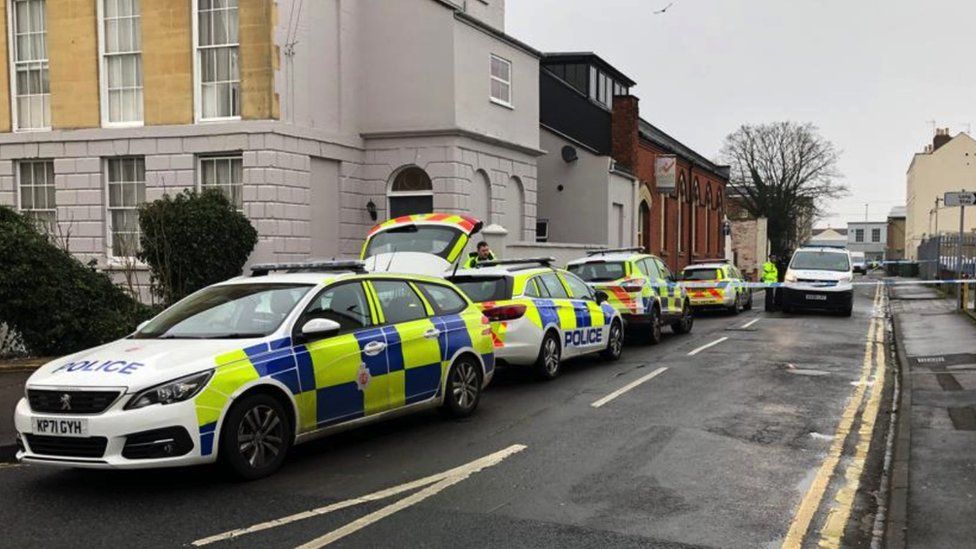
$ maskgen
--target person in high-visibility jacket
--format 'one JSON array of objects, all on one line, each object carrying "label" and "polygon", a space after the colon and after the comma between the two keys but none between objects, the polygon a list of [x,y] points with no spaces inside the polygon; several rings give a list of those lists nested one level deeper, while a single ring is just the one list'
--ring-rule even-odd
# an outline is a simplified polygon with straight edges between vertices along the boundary
[{"label": "person in high-visibility jacket", "polygon": [[470,269],[476,267],[478,263],[496,260],[495,257],[486,241],[480,241],[477,246],[477,251],[470,253],[467,261],[465,262],[464,267]]},{"label": "person in high-visibility jacket", "polygon": [[[775,262],[775,256],[771,255],[763,265],[762,282],[768,284],[773,283],[777,283],[779,279],[778,269]],[[770,311],[775,310],[776,287],[767,287],[765,290],[765,310]]]}]

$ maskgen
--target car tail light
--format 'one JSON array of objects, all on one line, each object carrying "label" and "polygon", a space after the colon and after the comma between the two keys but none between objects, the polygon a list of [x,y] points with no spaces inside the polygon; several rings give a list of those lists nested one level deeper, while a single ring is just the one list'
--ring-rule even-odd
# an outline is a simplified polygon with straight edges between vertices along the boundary
[{"label": "car tail light", "polygon": [[514,304],[514,305],[499,306],[487,309],[482,313],[492,322],[514,320],[522,317],[525,313],[526,309],[525,305]]}]

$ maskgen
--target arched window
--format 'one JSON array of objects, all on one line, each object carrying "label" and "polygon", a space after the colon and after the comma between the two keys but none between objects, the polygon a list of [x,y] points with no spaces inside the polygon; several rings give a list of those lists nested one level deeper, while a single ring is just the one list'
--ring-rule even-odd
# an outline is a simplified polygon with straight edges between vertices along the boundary
[{"label": "arched window", "polygon": [[510,235],[516,235],[516,241],[522,241],[524,238],[524,193],[521,181],[516,176],[509,179],[505,189],[504,214],[505,227],[508,231]]},{"label": "arched window", "polygon": [[687,192],[686,193],[685,176],[683,172],[679,174],[678,194],[676,202],[677,216],[677,229],[676,233],[677,247],[677,253],[680,254],[684,251],[684,242],[685,240],[683,228],[684,219],[683,212],[684,207],[683,204],[686,200]]},{"label": "arched window", "polygon": [[491,213],[491,185],[487,174],[480,170],[475,173],[472,183],[471,191],[468,199],[469,209],[472,216],[484,222],[485,226],[491,223],[490,215]]},{"label": "arched window", "polygon": [[389,210],[390,219],[407,215],[429,213],[433,213],[433,192],[431,180],[425,171],[418,167],[412,166],[401,170],[395,177],[388,192]]},{"label": "arched window", "polygon": [[637,231],[638,229],[637,240],[637,244],[643,248],[645,252],[650,252],[651,213],[650,206],[646,200],[641,200],[639,208],[638,222]]},{"label": "arched window", "polygon": [[705,197],[705,229],[707,253],[710,254],[713,252],[712,215],[712,192],[710,184],[707,183]]},{"label": "arched window", "polygon": [[690,207],[689,205],[690,215],[690,246],[692,253],[700,252],[697,239],[698,237],[698,207],[701,195],[699,178],[695,177],[693,180],[691,197],[689,197]]}]

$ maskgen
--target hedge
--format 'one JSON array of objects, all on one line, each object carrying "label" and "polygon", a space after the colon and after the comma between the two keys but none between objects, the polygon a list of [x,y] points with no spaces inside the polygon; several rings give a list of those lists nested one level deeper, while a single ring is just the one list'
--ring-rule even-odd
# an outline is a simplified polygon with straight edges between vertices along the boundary
[{"label": "hedge", "polygon": [[107,275],[83,264],[74,257],[56,246],[25,217],[9,208],[0,206],[0,315],[0,321],[19,332],[29,352],[34,355],[64,355],[120,338],[132,332],[138,323],[152,316],[153,310],[134,299],[111,281]]}]

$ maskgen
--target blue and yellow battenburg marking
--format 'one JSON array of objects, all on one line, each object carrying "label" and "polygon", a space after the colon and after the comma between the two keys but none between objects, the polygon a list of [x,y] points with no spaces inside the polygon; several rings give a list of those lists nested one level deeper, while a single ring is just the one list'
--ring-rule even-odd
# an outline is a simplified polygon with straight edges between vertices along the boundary
[{"label": "blue and yellow battenburg marking", "polygon": [[[291,337],[282,338],[218,356],[215,360],[217,366],[213,379],[195,400],[201,440],[201,452],[204,456],[213,454],[216,425],[232,394],[241,387],[259,378],[269,377],[286,386],[295,398],[300,433],[368,416],[440,396],[441,383],[454,356],[462,349],[471,348],[481,356],[488,374],[494,367],[493,349],[484,319],[476,309],[471,308],[458,314],[439,316],[393,325],[367,329],[303,345],[292,345]],[[366,346],[374,342],[382,343],[386,348],[373,355],[366,353]],[[433,328],[439,331],[438,337],[430,339],[423,335]]]}]

